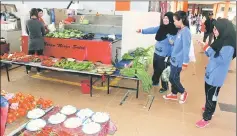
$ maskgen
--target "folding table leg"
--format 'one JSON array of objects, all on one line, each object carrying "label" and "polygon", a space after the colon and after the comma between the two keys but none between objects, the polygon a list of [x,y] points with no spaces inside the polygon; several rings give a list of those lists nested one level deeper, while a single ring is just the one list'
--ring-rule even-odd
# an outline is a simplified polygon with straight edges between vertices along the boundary
[{"label": "folding table leg", "polygon": [[137,87],[136,94],[136,98],[138,98],[139,92],[139,80],[137,80]]},{"label": "folding table leg", "polygon": [[93,80],[92,82],[93,78],[91,74],[90,79],[90,95],[92,98],[92,90],[93,88],[92,89],[93,84]]},{"label": "folding table leg", "polygon": [[9,73],[8,65],[6,63],[5,65],[6,70],[8,81],[9,82],[10,82]]},{"label": "folding table leg", "polygon": [[108,76],[107,89],[107,94],[110,94],[110,89],[109,91],[110,87],[110,76]]}]

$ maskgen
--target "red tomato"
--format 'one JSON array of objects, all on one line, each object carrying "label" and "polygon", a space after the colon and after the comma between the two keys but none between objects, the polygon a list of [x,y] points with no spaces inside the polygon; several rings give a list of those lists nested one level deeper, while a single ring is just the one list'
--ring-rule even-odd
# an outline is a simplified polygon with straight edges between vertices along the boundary
[{"label": "red tomato", "polygon": [[10,109],[8,113],[13,113],[17,110],[12,109]]},{"label": "red tomato", "polygon": [[20,97],[24,95],[20,92],[19,91],[16,95],[16,96],[20,96]]},{"label": "red tomato", "polygon": [[12,118],[13,122],[17,119],[15,115],[14,114]]},{"label": "red tomato", "polygon": [[17,119],[20,115],[18,111],[16,111],[15,114],[15,115]]},{"label": "red tomato", "polygon": [[37,104],[33,103],[30,105],[34,108],[37,106],[35,105]]},{"label": "red tomato", "polygon": [[11,119],[10,118],[12,119],[14,115],[12,114],[14,113],[8,113],[7,118]]},{"label": "red tomato", "polygon": [[57,134],[57,136],[72,136],[67,132],[63,131],[59,131]]},{"label": "red tomato", "polygon": [[12,123],[14,121],[11,119],[7,119],[7,123]]},{"label": "red tomato", "polygon": [[19,116],[25,116],[26,114],[26,110],[23,108],[21,108],[21,110],[20,108],[18,112]]}]

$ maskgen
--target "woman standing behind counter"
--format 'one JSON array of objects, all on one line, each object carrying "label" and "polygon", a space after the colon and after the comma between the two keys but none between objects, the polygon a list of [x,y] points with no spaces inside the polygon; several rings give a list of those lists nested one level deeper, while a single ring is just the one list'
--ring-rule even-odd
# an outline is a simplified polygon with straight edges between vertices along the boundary
[{"label": "woman standing behind counter", "polygon": [[[155,36],[156,41],[154,57],[153,62],[153,66],[154,72],[152,77],[153,85],[154,86],[158,86],[161,75],[163,71],[167,66],[168,57],[170,57],[172,50],[172,46],[176,33],[177,35],[178,29],[174,26],[173,13],[171,12],[167,12],[164,16],[163,20],[163,24],[159,26],[145,29],[141,29],[137,30],[138,33],[147,34],[156,34],[156,38]],[[163,81],[162,82],[162,88],[160,89],[160,93],[162,93],[168,90],[168,83]]]},{"label": "woman standing behind counter", "polygon": [[[43,23],[38,20],[38,12],[36,8],[32,8],[30,12],[30,20],[27,20],[26,25],[26,31],[29,36],[28,43],[28,55],[32,55],[36,54],[39,55],[43,55],[44,43],[44,37],[43,37],[45,34],[45,28],[43,24]],[[26,66],[27,73],[28,72],[30,72],[31,68],[30,66]],[[40,68],[37,68],[37,72],[39,75],[40,71]]]},{"label": "woman standing behind counter", "polygon": [[45,22],[42,17],[43,17],[43,10],[39,8],[37,9],[38,13],[38,18],[40,22],[42,22],[45,28],[46,33],[49,31]]}]

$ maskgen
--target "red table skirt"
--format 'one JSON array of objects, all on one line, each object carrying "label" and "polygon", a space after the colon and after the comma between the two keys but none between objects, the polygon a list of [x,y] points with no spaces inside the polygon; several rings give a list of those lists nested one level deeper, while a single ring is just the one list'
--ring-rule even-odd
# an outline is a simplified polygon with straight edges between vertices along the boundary
[{"label": "red table skirt", "polygon": [[[50,38],[44,38],[45,42],[44,55],[47,56],[51,57],[52,56],[58,58],[63,58],[61,57],[68,58],[73,58],[81,61],[86,60],[94,62],[101,62],[105,64],[111,64],[112,58],[112,51],[111,46],[112,46],[111,42],[106,41],[92,40],[84,40],[70,39]],[[28,51],[28,36],[22,36],[22,51],[26,53],[27,55]]]}]

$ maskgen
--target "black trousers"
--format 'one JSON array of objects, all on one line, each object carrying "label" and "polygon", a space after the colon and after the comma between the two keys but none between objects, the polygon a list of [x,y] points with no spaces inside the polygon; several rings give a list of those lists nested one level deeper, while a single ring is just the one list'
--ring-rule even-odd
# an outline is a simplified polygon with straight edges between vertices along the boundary
[{"label": "black trousers", "polygon": [[178,67],[171,65],[171,70],[169,78],[169,80],[171,84],[171,92],[174,94],[180,93],[183,94],[185,90],[180,81],[180,74],[182,70],[182,67]]},{"label": "black trousers", "polygon": [[[36,53],[38,55],[43,55],[43,50],[29,50],[28,53],[28,55],[34,55]],[[27,71],[32,69],[31,68],[30,66],[26,66],[26,69]],[[37,68],[37,72],[40,72],[40,68]]]},{"label": "black trousers", "polygon": [[[165,62],[165,58],[167,57],[164,57],[160,56],[155,53],[154,52],[153,65],[154,72],[152,77],[153,85],[155,85],[159,84],[159,81],[162,73],[167,66],[168,64],[169,66],[169,64]],[[162,85],[162,88],[166,90],[168,90],[168,82],[161,81]]]},{"label": "black trousers", "polygon": [[212,119],[212,115],[214,114],[216,107],[217,102],[217,98],[219,94],[220,87],[218,87],[212,86],[208,84],[205,81],[205,91],[206,99],[205,110],[203,114],[203,119],[206,121],[208,121]]},{"label": "black trousers", "polygon": [[201,33],[200,26],[200,24],[196,24],[196,33],[199,33],[197,32]]}]

